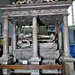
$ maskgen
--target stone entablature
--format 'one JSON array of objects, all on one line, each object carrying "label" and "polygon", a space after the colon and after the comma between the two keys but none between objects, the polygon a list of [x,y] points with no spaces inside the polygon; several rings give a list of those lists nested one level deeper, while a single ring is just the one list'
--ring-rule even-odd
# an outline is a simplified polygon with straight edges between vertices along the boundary
[{"label": "stone entablature", "polygon": [[[23,21],[25,25],[29,25],[27,24],[31,25],[32,21],[32,17],[34,16],[38,16],[39,14],[39,18],[42,22],[43,21],[44,24],[47,25],[51,24],[52,26],[52,24],[55,25],[59,25],[63,22],[62,18],[64,14],[68,14],[67,9],[70,5],[72,2],[70,2],[66,1],[68,2],[61,1],[63,2],[59,2],[51,3],[53,2],[47,3],[41,3],[35,4],[37,3],[31,4],[24,4],[10,5],[5,7],[1,7],[0,10],[1,8],[4,12],[3,17],[4,17],[8,16],[10,20],[18,21],[18,24],[22,24],[21,23],[23,24]],[[47,23],[46,21],[47,19]],[[58,18],[55,18],[56,17]],[[30,20],[27,20],[28,19]],[[57,22],[58,21],[60,22]]]}]

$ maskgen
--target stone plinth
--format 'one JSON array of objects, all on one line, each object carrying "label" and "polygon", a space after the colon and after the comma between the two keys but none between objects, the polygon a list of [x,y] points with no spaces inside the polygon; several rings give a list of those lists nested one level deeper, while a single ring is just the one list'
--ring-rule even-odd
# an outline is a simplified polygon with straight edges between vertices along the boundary
[{"label": "stone plinth", "polygon": [[52,60],[48,59],[44,59],[43,61],[42,59],[42,64],[45,65],[55,65],[55,60],[54,59]]},{"label": "stone plinth", "polygon": [[[13,64],[13,56],[4,56],[0,58],[0,63],[3,64]],[[9,74],[11,70],[7,69],[3,69],[3,75],[5,74]]]},{"label": "stone plinth", "polygon": [[31,70],[31,75],[40,75],[39,70]]},{"label": "stone plinth", "polygon": [[65,55],[62,57],[65,64],[65,71],[66,75],[73,75],[75,74],[71,74],[75,72],[74,69],[74,63],[75,59],[70,56],[65,56]]},{"label": "stone plinth", "polygon": [[30,60],[31,64],[39,64],[39,63],[41,60],[41,58],[37,57],[32,57]]},{"label": "stone plinth", "polygon": [[[37,57],[32,57],[30,60],[31,64],[35,65],[36,63],[38,66],[39,62],[40,64],[41,58]],[[31,75],[40,75],[40,74],[39,70],[31,70]]]},{"label": "stone plinth", "polygon": [[45,74],[49,75],[53,74],[57,74],[61,75],[61,71],[59,70],[43,70],[41,71],[43,75],[44,74],[47,75]]}]

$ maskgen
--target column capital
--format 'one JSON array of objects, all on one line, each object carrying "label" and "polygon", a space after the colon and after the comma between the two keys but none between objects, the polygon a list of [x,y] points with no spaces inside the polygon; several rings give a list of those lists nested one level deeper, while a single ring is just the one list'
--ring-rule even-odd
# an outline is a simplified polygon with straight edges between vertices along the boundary
[{"label": "column capital", "polygon": [[19,28],[23,26],[20,25],[17,25]]},{"label": "column capital", "polygon": [[69,13],[67,13],[62,15],[64,16],[62,17],[67,16],[69,15]]},{"label": "column capital", "polygon": [[58,25],[58,29],[62,29],[62,25]]},{"label": "column capital", "polygon": [[37,20],[37,16],[34,16],[33,19],[34,23],[35,21],[34,20],[38,21]]},{"label": "column capital", "polygon": [[9,19],[11,17],[7,16],[2,16],[1,18],[5,19]]},{"label": "column capital", "polygon": [[37,19],[38,15],[34,14],[33,17],[33,18],[36,17]]},{"label": "column capital", "polygon": [[15,25],[16,25],[16,22],[18,21],[13,21],[12,19],[11,23]]}]

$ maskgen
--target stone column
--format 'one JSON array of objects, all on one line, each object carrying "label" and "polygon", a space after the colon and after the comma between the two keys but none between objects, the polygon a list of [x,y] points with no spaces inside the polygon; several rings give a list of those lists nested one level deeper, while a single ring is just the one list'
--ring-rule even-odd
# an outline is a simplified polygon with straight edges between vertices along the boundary
[{"label": "stone column", "polygon": [[7,17],[5,18],[4,19],[4,23],[3,36],[3,56],[7,57],[9,52],[9,22]]},{"label": "stone column", "polygon": [[55,40],[56,38],[55,42],[57,43],[57,51],[59,49],[58,38],[58,25],[56,25],[55,28]]},{"label": "stone column", "polygon": [[[0,59],[0,63],[3,64],[7,64],[11,63],[12,65],[13,61],[13,57],[9,56],[9,24],[8,17],[4,17],[4,23],[3,36],[3,55]],[[3,69],[3,75],[8,73],[9,72],[11,71],[7,69]]]},{"label": "stone column", "polygon": [[[31,64],[39,64],[39,63],[41,60],[38,55],[38,33],[37,35],[38,31],[38,26],[37,21],[37,17],[33,17],[33,52],[31,60],[30,58]],[[40,75],[39,70],[31,70],[31,75]]]},{"label": "stone column", "polygon": [[62,27],[60,25],[58,28],[58,40],[59,48],[61,51],[62,47]]},{"label": "stone column", "polygon": [[[38,32],[38,28],[37,24],[38,26],[37,21],[37,17],[33,17],[33,52],[31,60],[31,64],[39,64],[40,58],[39,60],[38,51],[38,34],[37,34]],[[33,61],[33,62],[32,63],[32,61]]]},{"label": "stone column", "polygon": [[73,61],[75,61],[75,59],[72,58],[70,54],[70,48],[69,35],[68,22],[68,17],[69,16],[65,15],[63,17],[63,35],[64,41],[63,39],[64,43],[64,53],[63,60],[65,63],[65,67],[66,75],[72,75],[72,74],[74,71],[74,66]]},{"label": "stone column", "polygon": [[18,26],[18,34],[22,33],[21,32],[21,26]]},{"label": "stone column", "polygon": [[18,41],[19,39],[19,35],[21,32],[21,26],[18,26]]},{"label": "stone column", "polygon": [[15,49],[16,51],[16,24],[17,23],[13,22],[13,34],[12,41],[13,39],[12,43],[12,47],[14,58],[14,62],[16,62]]},{"label": "stone column", "polygon": [[64,42],[64,55],[68,57],[70,56],[70,48],[69,35],[68,25],[68,21],[67,17],[69,16],[64,16],[63,19],[63,30]]},{"label": "stone column", "polygon": [[55,28],[55,34],[58,34],[58,25],[56,25]]},{"label": "stone column", "polygon": [[33,57],[38,57],[38,36],[37,38],[38,34],[37,36],[38,31],[37,33],[38,28],[37,23],[37,18],[35,16],[33,19]]},{"label": "stone column", "polygon": [[13,50],[16,50],[16,26],[14,22],[13,25],[13,34],[12,41],[13,39],[12,44]]}]

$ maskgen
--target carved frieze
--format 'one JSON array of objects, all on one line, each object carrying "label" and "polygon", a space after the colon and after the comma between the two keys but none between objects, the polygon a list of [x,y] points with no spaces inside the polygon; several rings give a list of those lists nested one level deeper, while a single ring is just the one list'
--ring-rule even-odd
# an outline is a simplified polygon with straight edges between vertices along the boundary
[{"label": "carved frieze", "polygon": [[[57,2],[59,0],[24,0],[16,2],[16,4],[28,4],[37,3],[41,3],[48,2],[46,3],[53,2]],[[15,2],[11,3],[14,4],[14,3]]]},{"label": "carved frieze", "polygon": [[19,16],[28,16],[41,15],[50,15],[51,13],[51,15],[55,14],[59,15],[57,14],[62,14],[67,13],[66,10],[67,9],[60,9],[56,8],[58,9],[41,9],[43,10],[39,9],[35,9],[23,10],[19,11],[21,10],[15,10],[17,11],[13,10],[10,10],[10,12],[8,11],[4,12],[4,16],[8,16],[6,15],[11,16],[16,16],[14,17]]}]

